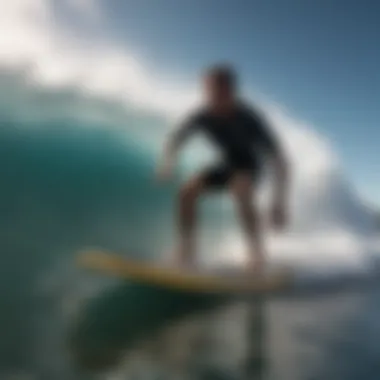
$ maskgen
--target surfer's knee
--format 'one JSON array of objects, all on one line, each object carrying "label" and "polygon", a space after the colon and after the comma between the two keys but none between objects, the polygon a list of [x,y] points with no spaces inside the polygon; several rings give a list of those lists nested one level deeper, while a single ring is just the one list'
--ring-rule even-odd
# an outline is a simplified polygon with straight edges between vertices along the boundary
[{"label": "surfer's knee", "polygon": [[235,176],[231,183],[231,191],[233,196],[238,203],[243,206],[250,206],[253,195],[252,182],[251,178],[247,175],[244,174],[240,175],[240,174]]}]

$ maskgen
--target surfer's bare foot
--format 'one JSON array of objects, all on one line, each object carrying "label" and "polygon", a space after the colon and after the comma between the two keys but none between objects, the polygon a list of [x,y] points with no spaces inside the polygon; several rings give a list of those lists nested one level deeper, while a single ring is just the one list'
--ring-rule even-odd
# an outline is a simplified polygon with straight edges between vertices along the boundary
[{"label": "surfer's bare foot", "polygon": [[263,273],[264,269],[264,267],[263,263],[259,261],[253,260],[252,262],[248,263],[247,270],[248,273],[251,274],[259,275]]},{"label": "surfer's bare foot", "polygon": [[173,261],[177,267],[187,269],[193,269],[197,266],[193,258],[193,255],[191,250],[185,247],[179,247],[172,253]]},{"label": "surfer's bare foot", "polygon": [[250,251],[249,261],[248,259],[247,267],[247,271],[256,275],[258,275],[263,274],[265,265],[265,262],[262,256],[256,255],[251,253]]}]

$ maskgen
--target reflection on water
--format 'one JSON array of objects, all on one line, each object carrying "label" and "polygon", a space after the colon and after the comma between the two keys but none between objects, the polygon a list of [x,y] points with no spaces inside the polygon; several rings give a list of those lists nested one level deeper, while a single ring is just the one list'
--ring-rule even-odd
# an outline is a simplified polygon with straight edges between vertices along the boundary
[{"label": "reflection on water", "polygon": [[125,356],[141,345],[159,353],[163,353],[161,349],[157,350],[156,346],[161,344],[161,335],[165,336],[164,331],[169,331],[180,322],[206,312],[220,305],[222,299],[192,294],[186,294],[136,285],[129,284],[108,290],[104,293],[88,302],[80,316],[73,325],[70,334],[70,344],[73,356],[78,366],[88,370],[105,370],[125,360]]},{"label": "reflection on water", "polygon": [[370,290],[317,296],[289,296],[273,298],[262,297],[246,301],[238,301],[172,292],[138,286],[126,285],[111,289],[89,301],[71,327],[69,337],[70,354],[76,365],[76,373],[81,373],[80,378],[121,379],[203,379],[269,380],[274,379],[294,380],[345,379],[355,380],[370,370],[377,376],[380,372],[375,367],[378,362],[379,346],[370,335],[380,338],[379,324],[375,316],[379,308],[380,292],[375,289]]},{"label": "reflection on water", "polygon": [[84,372],[120,374],[121,378],[133,378],[133,376],[161,374],[165,379],[174,376],[208,379],[242,378],[259,379],[265,368],[265,332],[264,303],[259,299],[251,303],[241,302],[230,302],[221,298],[161,290],[138,286],[127,285],[115,288],[88,302],[80,317],[72,326],[69,342],[72,356],[77,366]]}]

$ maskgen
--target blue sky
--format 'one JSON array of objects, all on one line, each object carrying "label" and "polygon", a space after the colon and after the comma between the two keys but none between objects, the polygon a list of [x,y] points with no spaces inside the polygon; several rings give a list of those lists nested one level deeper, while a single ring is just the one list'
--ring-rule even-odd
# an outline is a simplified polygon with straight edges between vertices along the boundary
[{"label": "blue sky", "polygon": [[196,79],[200,69],[213,61],[226,60],[235,64],[239,69],[246,86],[262,93],[285,106],[298,117],[311,122],[321,133],[329,138],[342,160],[344,168],[348,175],[358,186],[361,193],[373,202],[380,204],[380,180],[378,174],[380,167],[380,156],[377,151],[380,138],[378,123],[380,119],[380,51],[377,46],[380,36],[380,3],[375,0],[354,1],[350,0],[215,0],[108,0],[101,3],[106,20],[101,30],[93,28],[94,36],[115,40],[137,50],[145,59],[153,70],[157,68],[162,71],[179,73],[188,79]]}]

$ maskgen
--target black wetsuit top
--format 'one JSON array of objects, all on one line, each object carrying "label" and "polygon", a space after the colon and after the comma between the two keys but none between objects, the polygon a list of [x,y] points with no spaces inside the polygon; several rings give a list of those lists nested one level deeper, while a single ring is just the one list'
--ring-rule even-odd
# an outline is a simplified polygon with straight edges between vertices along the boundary
[{"label": "black wetsuit top", "polygon": [[210,185],[222,185],[226,184],[233,174],[238,171],[250,171],[253,175],[257,175],[260,170],[264,158],[268,155],[272,156],[279,154],[279,148],[276,140],[270,131],[264,119],[258,111],[243,104],[239,104],[234,112],[231,116],[221,117],[213,114],[206,109],[199,110],[191,114],[183,123],[177,131],[175,139],[177,143],[185,139],[191,134],[195,132],[203,132],[222,152],[223,162],[216,167],[210,169],[205,172],[205,180]]}]

